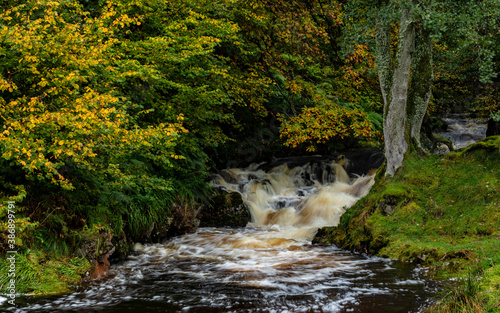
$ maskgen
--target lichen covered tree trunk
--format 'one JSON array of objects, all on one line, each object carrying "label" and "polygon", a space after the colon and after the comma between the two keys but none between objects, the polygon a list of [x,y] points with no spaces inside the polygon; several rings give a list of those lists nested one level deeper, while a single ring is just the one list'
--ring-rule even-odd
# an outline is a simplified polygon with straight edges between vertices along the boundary
[{"label": "lichen covered tree trunk", "polygon": [[405,8],[402,12],[400,23],[400,33],[398,54],[392,80],[391,95],[391,99],[385,110],[384,130],[384,134],[386,165],[386,171],[385,175],[393,176],[397,169],[402,166],[408,147],[407,106],[407,102],[410,73],[415,42],[415,32],[414,21],[412,20],[410,8]]},{"label": "lichen covered tree trunk", "polygon": [[376,24],[375,38],[376,42],[376,56],[377,68],[381,91],[384,103],[384,119],[388,104],[391,102],[391,93],[390,93],[392,84],[393,68],[391,53],[391,35],[390,22],[386,17],[382,9],[381,9],[377,17]]},{"label": "lichen covered tree trunk", "polygon": [[415,51],[413,57],[413,62],[411,82],[411,88],[408,99],[408,104],[407,108],[410,138],[415,148],[422,149],[420,138],[420,133],[424,117],[431,97],[433,80],[432,57],[432,39],[428,30],[423,29],[422,25],[418,25],[415,30],[416,34],[415,45]]}]

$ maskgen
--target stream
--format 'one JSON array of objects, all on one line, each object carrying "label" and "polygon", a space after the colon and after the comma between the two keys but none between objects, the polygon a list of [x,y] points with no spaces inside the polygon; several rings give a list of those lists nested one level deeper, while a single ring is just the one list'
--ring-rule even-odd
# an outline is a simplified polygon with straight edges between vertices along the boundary
[{"label": "stream", "polygon": [[312,245],[311,241],[319,227],[338,225],[341,215],[360,198],[368,193],[373,183],[373,176],[348,175],[345,169],[349,161],[341,157],[333,160],[311,161],[296,167],[286,163],[267,168],[263,165],[255,164],[243,169],[227,169],[214,176],[212,184],[217,188],[240,193],[251,211],[252,221],[244,228],[200,228],[196,233],[179,236],[157,244],[135,244],[135,251],[126,262],[112,266],[106,278],[80,286],[76,292],[69,295],[46,297],[18,297],[17,308],[0,307],[8,312],[198,312],[208,313],[225,312],[381,312],[419,312],[431,303],[437,291],[436,283],[429,279],[425,269],[413,265],[341,250],[333,246]]},{"label": "stream", "polygon": [[451,141],[455,150],[463,148],[482,140],[486,137],[487,125],[487,119],[473,119],[467,114],[450,114],[443,117],[443,121],[447,124],[447,131],[437,133],[438,136],[441,136]]}]

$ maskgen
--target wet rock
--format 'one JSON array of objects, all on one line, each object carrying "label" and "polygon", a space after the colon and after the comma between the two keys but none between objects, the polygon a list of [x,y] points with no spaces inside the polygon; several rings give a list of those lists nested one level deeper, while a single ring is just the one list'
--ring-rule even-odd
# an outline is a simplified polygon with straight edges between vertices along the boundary
[{"label": "wet rock", "polygon": [[314,155],[312,156],[294,156],[282,158],[274,159],[272,161],[261,164],[257,169],[269,172],[273,168],[285,164],[290,168],[293,168],[298,166],[302,166],[308,163],[313,164],[321,164],[325,162],[329,163],[336,158],[339,154],[333,154],[329,156]]},{"label": "wet rock", "polygon": [[387,205],[386,206],[382,208],[382,213],[385,215],[391,215],[395,212],[395,208],[391,207],[393,206]]},{"label": "wet rock", "polygon": [[364,175],[368,174],[371,170],[380,168],[384,161],[384,155],[382,150],[374,148],[369,148],[367,149],[363,149],[346,152],[345,155],[348,160],[347,172],[351,175],[353,174],[360,175]]},{"label": "wet rock", "polygon": [[115,263],[125,261],[132,250],[133,242],[122,233],[121,236],[113,236],[112,240],[111,241],[115,249],[114,253],[110,255],[108,259],[110,263]]},{"label": "wet rock", "polygon": [[235,184],[233,183],[237,183],[237,179],[233,176],[231,172],[227,170],[223,170],[218,173],[222,179],[228,183]]},{"label": "wet rock", "polygon": [[[331,171],[331,167],[326,167],[325,164],[329,164],[334,160],[345,167],[347,172],[351,175],[366,175],[371,170],[379,168],[384,163],[384,156],[382,150],[375,148],[366,148],[364,149],[352,150],[341,154],[335,153],[325,156],[316,155],[312,156],[297,156],[275,159],[271,161],[260,165],[257,169],[261,170],[268,171],[277,166],[285,164],[290,168],[304,165],[308,163],[310,164],[315,178],[320,178],[334,173],[327,173],[324,175],[323,171]],[[312,179],[312,177],[302,177],[307,181]],[[347,159],[347,164],[343,164],[345,159]]]},{"label": "wet rock", "polygon": [[245,227],[251,220],[251,216],[247,207],[243,202],[241,194],[234,192],[226,192],[222,190],[215,190],[215,195],[210,200],[208,204],[202,207],[198,216],[200,220],[199,227]]},{"label": "wet rock", "polygon": [[166,238],[172,237],[189,233],[195,233],[200,224],[200,221],[198,215],[202,207],[198,206],[190,205],[186,203],[182,204],[175,203],[171,209],[170,213],[170,217],[167,222],[168,226],[164,231],[166,235]]},{"label": "wet rock", "polygon": [[450,152],[450,151],[449,147],[445,144],[441,143],[443,144],[439,144],[435,150],[432,152],[435,154],[446,154]]},{"label": "wet rock", "polygon": [[97,279],[103,278],[106,274],[109,267],[110,267],[110,263],[108,259],[110,255],[106,254],[102,257],[101,261],[93,261],[94,265],[92,270],[90,274],[90,279],[94,280]]},{"label": "wet rock", "polygon": [[91,234],[83,238],[83,241],[81,247],[76,253],[87,258],[89,262],[93,264],[93,268],[90,274],[90,279],[98,279],[104,276],[106,272],[110,265],[109,257],[116,251],[115,245],[112,243],[113,233],[102,232]]}]

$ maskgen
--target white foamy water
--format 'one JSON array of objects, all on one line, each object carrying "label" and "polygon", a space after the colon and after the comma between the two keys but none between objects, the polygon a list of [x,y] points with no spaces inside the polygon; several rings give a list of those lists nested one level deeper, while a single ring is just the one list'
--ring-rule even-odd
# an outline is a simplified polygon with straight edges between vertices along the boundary
[{"label": "white foamy water", "polygon": [[447,123],[448,127],[446,131],[436,134],[452,141],[453,149],[460,149],[466,147],[486,138],[487,124],[487,119],[475,119],[469,118],[465,115],[455,114],[457,115],[452,115],[442,118]]},{"label": "white foamy water", "polygon": [[231,169],[216,178],[215,184],[226,189],[241,192],[245,201],[252,209],[252,221],[248,227],[239,229],[219,228],[201,228],[195,233],[174,238],[159,244],[135,244],[136,251],[127,262],[112,267],[107,278],[94,282],[70,295],[44,299],[24,298],[24,303],[17,308],[5,308],[9,311],[29,312],[242,312],[418,312],[433,292],[421,273],[410,266],[384,259],[354,254],[331,246],[327,247],[311,245],[311,240],[318,227],[338,224],[339,218],[357,199],[366,194],[373,183],[373,177],[364,177],[351,180],[339,164],[328,162],[324,168],[309,164],[290,169],[285,164],[266,172],[254,166],[246,169]]},{"label": "white foamy water", "polygon": [[207,228],[200,229],[197,233],[175,238],[162,244],[149,244],[137,246],[138,250],[128,261],[112,269],[108,278],[94,282],[84,290],[52,300],[46,299],[17,310],[16,312],[132,312],[144,306],[144,312],[343,312],[349,308],[353,312],[362,312],[355,308],[370,308],[370,312],[391,312],[391,308],[375,305],[380,301],[400,303],[403,307],[413,303],[407,310],[394,312],[417,312],[417,308],[425,302],[425,282],[418,273],[406,266],[384,259],[357,255],[332,247],[311,246],[306,240],[285,239],[280,236],[280,230],[275,227],[250,227],[242,230]]},{"label": "white foamy water", "polygon": [[339,164],[333,161],[322,163],[308,163],[290,169],[287,164],[278,165],[267,172],[258,169],[258,165],[252,165],[245,169],[226,169],[214,178],[213,185],[234,192],[240,192],[245,203],[250,207],[252,216],[252,225],[257,226],[276,225],[287,228],[284,232],[285,238],[292,237],[296,239],[303,238],[311,239],[314,234],[314,230],[324,226],[337,226],[343,213],[360,198],[367,194],[374,182],[373,176],[359,177],[355,179],[350,178],[342,165],[346,165],[347,161],[341,157]]}]

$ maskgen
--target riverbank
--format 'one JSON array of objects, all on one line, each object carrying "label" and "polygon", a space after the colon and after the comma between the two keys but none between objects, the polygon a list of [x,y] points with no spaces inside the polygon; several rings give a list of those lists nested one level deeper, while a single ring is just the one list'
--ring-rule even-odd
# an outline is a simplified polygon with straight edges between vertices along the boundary
[{"label": "riverbank", "polygon": [[334,244],[341,248],[430,266],[439,278],[454,278],[460,282],[444,295],[442,301],[429,310],[433,312],[499,312],[500,306],[500,136],[489,138],[465,149],[445,155],[420,156],[416,155],[410,156],[404,167],[394,178],[378,181],[369,194],[346,212],[342,217],[338,227],[330,227],[321,229],[315,239],[315,243]]},{"label": "riverbank", "polygon": [[[78,238],[72,245],[72,249],[61,249],[61,243],[49,236],[41,237],[35,225],[29,234],[19,232],[18,237],[25,238],[30,234],[45,245],[45,249],[32,244],[30,247],[18,241],[15,260],[11,262],[7,255],[0,253],[0,295],[6,295],[5,291],[9,285],[13,272],[15,276],[15,293],[40,296],[59,295],[73,292],[80,285],[85,282],[104,277],[109,267],[114,263],[126,260],[128,256],[133,250],[134,241],[131,235],[123,233],[117,237],[109,227],[99,226],[88,228],[67,230],[74,236]],[[153,223],[147,232],[141,234],[141,239],[137,242],[146,243],[161,242],[169,238],[194,232],[200,227],[244,227],[251,219],[250,214],[239,193],[229,193],[213,188],[205,203],[195,203],[191,205],[183,205],[175,204],[168,210],[169,217],[166,223],[160,226]],[[13,262],[15,267],[10,267]]]}]

